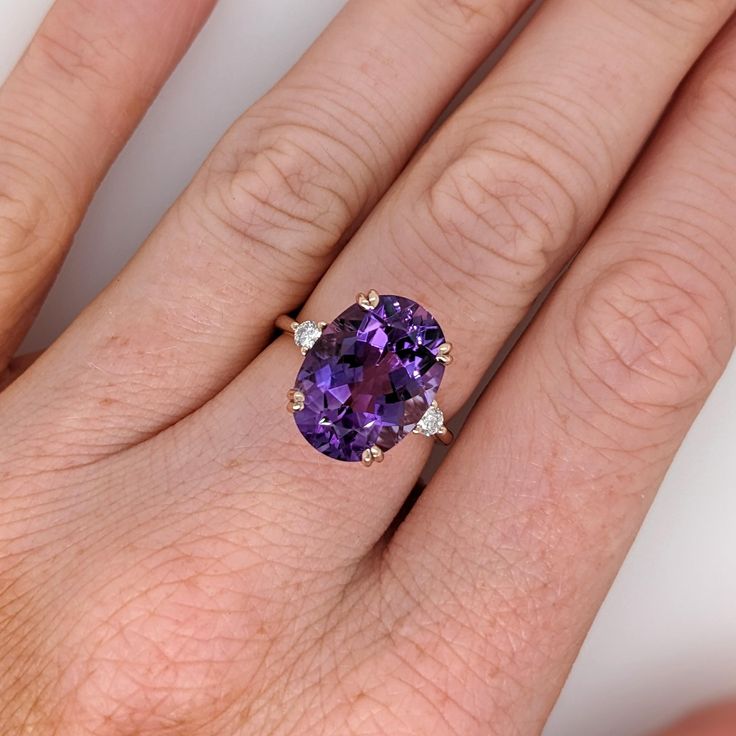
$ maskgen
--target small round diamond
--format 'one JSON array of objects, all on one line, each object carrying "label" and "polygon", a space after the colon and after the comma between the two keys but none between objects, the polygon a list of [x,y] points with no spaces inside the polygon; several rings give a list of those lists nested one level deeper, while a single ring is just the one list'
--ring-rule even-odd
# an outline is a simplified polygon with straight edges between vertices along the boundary
[{"label": "small round diamond", "polygon": [[316,322],[309,320],[298,324],[294,331],[294,343],[305,351],[311,349],[317,341],[322,336],[322,330]]},{"label": "small round diamond", "polygon": [[443,413],[437,404],[433,402],[419,421],[416,426],[416,431],[428,437],[440,433],[444,426],[444,417]]}]

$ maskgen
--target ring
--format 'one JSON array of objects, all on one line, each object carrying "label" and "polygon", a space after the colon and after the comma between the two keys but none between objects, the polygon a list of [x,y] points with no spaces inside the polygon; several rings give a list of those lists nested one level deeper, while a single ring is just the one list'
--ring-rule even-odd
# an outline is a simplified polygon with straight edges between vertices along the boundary
[{"label": "ring", "polygon": [[328,457],[345,462],[362,462],[366,467],[383,460],[384,454],[410,433],[433,437],[448,445],[454,439],[444,423],[444,415],[435,398],[447,366],[452,362],[451,347],[438,323],[424,307],[405,297],[379,294],[371,290],[357,295],[355,303],[329,324],[310,320],[299,322],[285,314],[277,318],[276,327],[292,334],[304,357],[293,387],[288,393],[288,409],[294,416],[297,427],[309,444]]}]

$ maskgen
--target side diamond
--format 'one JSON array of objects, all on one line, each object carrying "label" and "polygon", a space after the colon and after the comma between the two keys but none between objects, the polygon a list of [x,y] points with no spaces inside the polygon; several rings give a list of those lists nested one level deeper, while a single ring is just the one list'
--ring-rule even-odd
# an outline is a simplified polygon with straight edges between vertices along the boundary
[{"label": "side diamond", "polygon": [[432,403],[416,425],[415,432],[429,437],[441,433],[444,427],[444,417],[443,413],[435,401]]},{"label": "side diamond", "polygon": [[304,353],[313,347],[313,346],[321,336],[322,330],[319,324],[311,320],[307,320],[298,324],[294,330],[294,341],[297,346],[301,348]]}]

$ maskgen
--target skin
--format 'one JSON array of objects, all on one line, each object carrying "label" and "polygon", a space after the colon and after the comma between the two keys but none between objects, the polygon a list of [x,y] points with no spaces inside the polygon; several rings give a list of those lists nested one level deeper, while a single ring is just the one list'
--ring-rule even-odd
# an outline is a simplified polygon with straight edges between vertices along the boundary
[{"label": "skin", "polygon": [[[736,312],[736,140],[732,137],[736,98],[736,0],[549,0],[487,78],[420,150],[415,150],[453,95],[525,9],[523,0],[352,0],[293,70],[232,127],[129,265],[41,357],[13,359],[102,176],[211,9],[213,0],[57,0],[30,48],[0,91],[0,363],[6,387],[0,396],[0,718],[3,733],[66,736],[344,735],[531,736],[542,729],[581,642],[679,444],[732,353]],[[473,410],[460,438],[416,503],[402,510],[431,448],[412,436],[370,470],[325,459],[305,444],[282,409],[300,360],[289,338],[272,336],[275,314],[301,309],[304,317],[331,319],[362,289],[409,295],[433,310],[458,355],[442,386],[442,405],[450,416],[467,400],[537,297],[581,246],[580,253]],[[665,736],[726,736],[736,729],[735,709],[728,705],[691,717]]]}]

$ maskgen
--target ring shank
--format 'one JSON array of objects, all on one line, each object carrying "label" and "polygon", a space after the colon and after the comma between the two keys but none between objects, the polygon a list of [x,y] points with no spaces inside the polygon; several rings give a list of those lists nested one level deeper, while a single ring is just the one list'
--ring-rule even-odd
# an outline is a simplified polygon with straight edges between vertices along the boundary
[{"label": "ring shank", "polygon": [[285,314],[281,314],[276,318],[275,323],[276,328],[290,334],[294,334],[295,326],[297,324],[293,318]]}]

